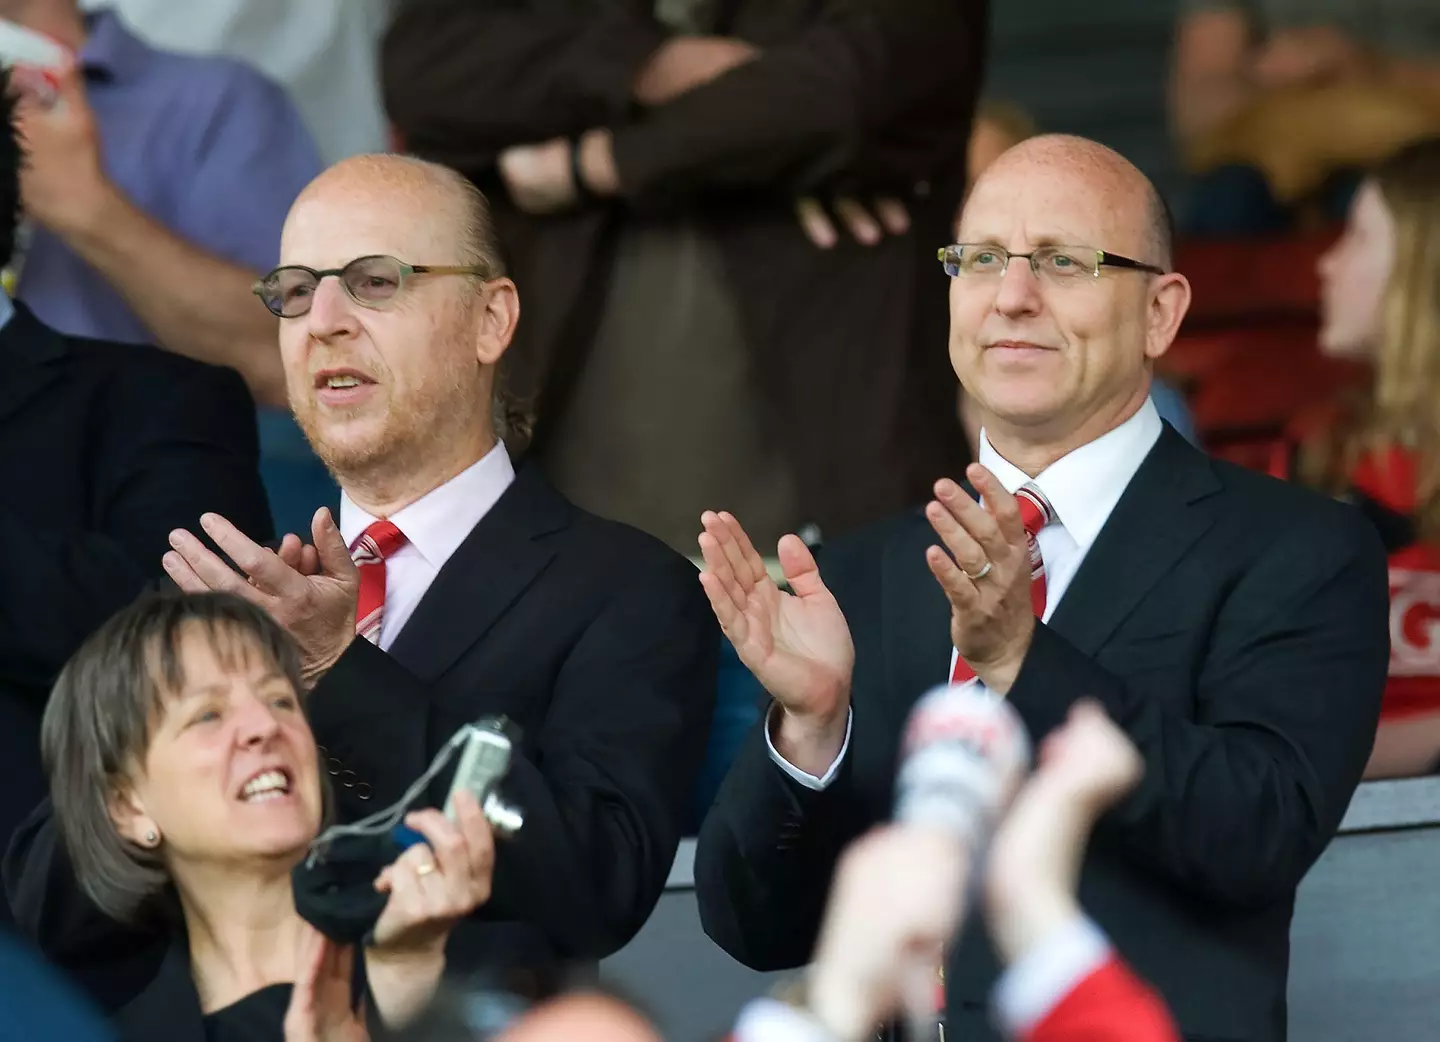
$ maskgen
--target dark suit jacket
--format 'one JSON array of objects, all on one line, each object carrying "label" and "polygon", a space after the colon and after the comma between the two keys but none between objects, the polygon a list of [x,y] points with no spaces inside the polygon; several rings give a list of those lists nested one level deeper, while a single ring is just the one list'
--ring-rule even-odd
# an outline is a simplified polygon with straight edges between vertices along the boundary
[{"label": "dark suit jacket", "polygon": [[[1060,723],[1078,697],[1096,697],[1137,743],[1147,766],[1140,788],[1101,821],[1084,865],[1080,899],[1130,963],[1161,990],[1189,1039],[1277,1042],[1285,1037],[1289,925],[1296,886],[1332,837],[1360,778],[1374,737],[1388,661],[1386,559],[1371,527],[1355,509],[1202,455],[1167,426],[1108,519],[1048,624],[1041,624],[1010,697],[1037,742]],[[948,677],[948,605],[925,565],[924,550],[938,540],[918,512],[825,551],[821,569],[847,617],[856,643],[852,746],[838,777],[824,793],[796,786],[769,761],[759,728],[750,736],[701,832],[695,870],[702,921],[709,935],[744,964],[767,969],[798,965],[809,958],[837,854],[848,840],[891,814],[900,730],[916,697]],[[998,967],[981,928],[972,922],[947,971],[951,1029],[959,1038],[992,1038],[983,1009]]]},{"label": "dark suit jacket", "polygon": [[[550,969],[558,959],[595,959],[619,949],[642,926],[664,888],[703,753],[713,705],[720,635],[692,564],[648,536],[575,509],[530,466],[521,466],[515,481],[445,564],[388,653],[358,638],[312,692],[308,703],[313,729],[332,773],[340,820],[353,820],[397,801],[459,727],[482,716],[506,713],[523,730],[523,748],[504,784],[505,796],[526,812],[518,838],[500,843],[490,901],[451,936],[450,961],[455,969]],[[80,897],[47,813],[39,813],[18,833],[4,864],[7,892],[22,930],[112,1007],[154,975],[165,937],[127,935]],[[441,772],[424,799],[441,807],[454,772]]]},{"label": "dark suit jacket", "polygon": [[38,741],[40,719],[54,676],[87,635],[164,572],[160,564],[172,529],[195,528],[203,511],[218,511],[255,539],[271,538],[271,519],[257,469],[258,446],[253,402],[238,374],[151,348],[65,337],[42,325],[25,306],[16,303],[14,316],[0,333],[0,489],[0,547],[0,667],[0,837],[6,837],[45,793]]},{"label": "dark suit jacket", "polygon": [[[708,0],[700,17],[713,33],[741,38],[763,49],[762,57],[656,108],[640,110],[631,96],[636,75],[667,36],[650,0],[409,0],[398,12],[382,48],[381,71],[386,108],[407,149],[465,172],[489,194],[512,273],[533,307],[507,362],[515,391],[539,402],[536,447],[547,438],[546,417],[560,416],[598,321],[619,222],[634,211],[693,216],[719,244],[770,415],[762,418],[792,462],[802,516],[832,533],[893,514],[924,496],[935,474],[959,472],[969,455],[956,416],[954,381],[943,351],[947,318],[943,276],[934,260],[936,247],[949,242],[962,193],[970,120],[983,73],[989,14],[986,0]],[[598,126],[612,127],[624,206],[592,205],[571,213],[535,218],[512,206],[496,172],[496,158],[506,147],[577,134]],[[897,195],[911,208],[912,230],[871,248],[848,242],[820,251],[803,236],[794,212],[798,196]]]}]

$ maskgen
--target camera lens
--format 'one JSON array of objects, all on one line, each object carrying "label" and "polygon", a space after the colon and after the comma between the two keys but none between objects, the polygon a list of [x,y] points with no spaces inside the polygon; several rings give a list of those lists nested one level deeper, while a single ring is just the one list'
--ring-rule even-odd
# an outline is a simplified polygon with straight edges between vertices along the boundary
[{"label": "camera lens", "polygon": [[483,805],[483,812],[497,834],[503,837],[511,837],[522,828],[524,821],[523,812],[511,805],[504,802],[499,796],[492,792],[486,798]]}]

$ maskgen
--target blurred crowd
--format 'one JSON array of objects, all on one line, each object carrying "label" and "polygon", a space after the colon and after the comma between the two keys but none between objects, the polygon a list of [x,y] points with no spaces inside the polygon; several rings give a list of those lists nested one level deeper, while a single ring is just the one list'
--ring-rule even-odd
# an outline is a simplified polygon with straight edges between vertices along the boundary
[{"label": "blurred crowd", "polygon": [[[1166,199],[1144,169],[999,95],[988,78],[993,12],[983,0],[187,0],[0,0],[0,19],[57,47],[53,62],[10,42],[0,162],[0,477],[0,733],[6,861],[0,1037],[352,1042],[365,1038],[655,1039],[641,1011],[568,971],[622,948],[650,916],[682,837],[700,835],[701,916],[723,949],[762,969],[815,963],[800,986],[744,1011],[737,1042],[859,1039],[919,1004],[942,1023],[993,999],[1006,1038],[1162,1040],[1229,1029],[1254,1042],[1284,1039],[1283,979],[1293,887],[1326,846],[1358,781],[1440,773],[1440,8],[1431,0],[1183,0],[1176,6],[1166,103],[1184,194]],[[887,823],[909,701],[943,680],[1008,692],[1040,753],[983,837]],[[481,716],[517,726],[505,785],[527,821],[506,841],[480,795],[450,798],[446,755]],[[1203,932],[1183,973],[1125,926],[1142,909],[1179,948]],[[1212,1017],[1213,999],[1245,960],[1279,974]],[[332,825],[345,835],[323,884],[304,874]],[[1213,512],[1202,522],[1136,492],[1146,481]],[[945,959],[980,982],[964,995],[930,994]],[[1249,850],[1216,868],[1199,846]]]}]

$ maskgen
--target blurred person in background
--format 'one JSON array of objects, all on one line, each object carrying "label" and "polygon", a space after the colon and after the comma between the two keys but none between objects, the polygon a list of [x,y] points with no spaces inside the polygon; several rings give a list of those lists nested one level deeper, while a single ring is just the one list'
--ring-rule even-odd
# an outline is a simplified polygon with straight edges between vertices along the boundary
[{"label": "blurred person in background", "polygon": [[1290,456],[1290,476],[1355,502],[1374,521],[1390,555],[1391,621],[1390,674],[1374,753],[1366,776],[1395,777],[1431,773],[1440,767],[1440,513],[1440,259],[1440,138],[1411,146],[1377,166],[1364,180],[1353,204],[1344,235],[1320,261],[1323,323],[1319,341],[1326,354],[1371,361],[1374,372],[1368,397],[1334,403],[1296,420],[1289,435],[1299,450]]},{"label": "blurred person in background", "polygon": [[115,10],[129,30],[156,48],[184,53],[228,55],[246,61],[285,88],[303,116],[326,164],[357,154],[383,151],[388,139],[379,86],[378,47],[396,0],[185,0],[81,0],[86,10]]},{"label": "blurred person in background", "polygon": [[[296,913],[291,874],[321,830],[325,806],[319,755],[302,703],[300,655],[290,637],[263,611],[230,595],[169,593],[146,596],[108,621],[78,651],[56,682],[43,730],[53,812],[43,806],[33,822],[48,838],[57,831],[82,893],[115,922],[165,931],[170,949],[149,980],[134,978],[135,994],[97,988],[123,1037],[148,1042],[275,1042],[285,1024],[365,1022],[350,1011],[311,1008],[316,985],[350,1002],[357,955],[322,936]],[[424,838],[379,872],[374,889],[389,895],[362,956],[364,994],[379,1023],[393,1029],[415,1019],[434,995],[445,967],[445,942],[453,926],[489,898],[494,851],[491,829],[473,796],[462,793],[453,822],[435,809],[411,812],[404,821]],[[68,967],[90,981],[130,953],[91,951],[82,965]],[[112,985],[126,974],[107,972]],[[23,886],[11,900],[27,900]]]},{"label": "blurred person in background", "polygon": [[[1006,1038],[1027,1042],[1179,1042],[1180,1036],[1161,998],[1131,971],[1080,905],[1077,890],[1085,846],[1100,817],[1136,786],[1145,768],[1136,747],[1098,705],[1082,701],[1040,747],[1035,772],[1021,788],[986,851],[973,851],[946,830],[903,823],[882,826],[852,843],[836,870],[814,959],[801,985],[783,984],[778,999],[758,999],[741,1012],[733,1042],[857,1042],[875,1038],[876,1027],[902,1010],[915,958],[948,944],[957,921],[980,914],[1006,970],[990,994],[996,1020]],[[970,894],[981,898],[981,908],[965,908]]]},{"label": "blurred person in background", "polygon": [[147,344],[241,373],[261,410],[262,457],[283,528],[294,529],[319,506],[338,497],[289,417],[273,317],[256,307],[250,288],[258,274],[274,267],[284,216],[298,192],[320,169],[320,158],[299,114],[282,89],[248,66],[224,58],[183,56],[151,48],[130,33],[113,11],[82,13],[76,0],[0,0],[0,16],[53,38],[73,55],[52,101],[31,88],[20,106],[19,126],[27,157],[20,188],[26,224],[6,274],[15,297],[62,334]]},{"label": "blurred person in background", "polygon": [[1425,124],[1440,132],[1440,18],[1433,0],[1404,0],[1380,5],[1367,0],[1184,0],[1178,25],[1170,91],[1172,129],[1183,152],[1214,155],[1211,168],[1198,179],[1183,230],[1196,235],[1238,235],[1286,231],[1295,223],[1294,196],[1303,194],[1327,219],[1342,220],[1359,178],[1356,168],[1377,159]]},{"label": "blurred person in background", "polygon": [[491,193],[511,266],[537,307],[516,359],[516,392],[537,402],[536,455],[561,491],[588,510],[636,525],[691,554],[695,519],[713,501],[741,504],[763,539],[812,523],[829,535],[914,504],[935,474],[961,466],[967,456],[955,416],[953,378],[932,348],[944,338],[944,312],[924,244],[945,238],[962,195],[971,113],[984,68],[986,0],[617,0],[588,0],[557,12],[553,4],[417,0],[401,4],[382,51],[383,93],[399,146],[462,171]]},{"label": "blurred person in background", "polygon": [[[8,490],[0,507],[0,538],[8,548],[0,589],[0,771],[5,794],[0,803],[0,845],[44,794],[39,742],[41,717],[55,676],[89,633],[153,581],[164,578],[160,562],[174,527],[192,524],[207,510],[225,510],[253,539],[266,540],[273,530],[257,468],[255,413],[243,383],[233,371],[138,345],[68,336],[47,327],[27,306],[0,293],[0,355],[6,370],[0,381],[0,486]],[[9,260],[16,234],[22,158],[11,117],[14,100],[7,89],[0,105],[0,267]]]}]

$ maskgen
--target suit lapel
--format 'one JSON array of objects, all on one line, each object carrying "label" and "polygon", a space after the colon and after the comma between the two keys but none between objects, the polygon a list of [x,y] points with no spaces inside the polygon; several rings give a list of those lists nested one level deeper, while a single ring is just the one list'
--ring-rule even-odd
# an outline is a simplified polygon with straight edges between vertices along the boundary
[{"label": "suit lapel", "polygon": [[914,525],[884,545],[881,577],[882,617],[886,631],[883,641],[887,686],[900,702],[902,717],[914,700],[932,687],[947,682],[952,646],[949,629],[950,609],[943,591],[929,570],[925,557],[927,547],[941,543],[923,514],[917,512]]},{"label": "suit lapel", "polygon": [[0,359],[5,363],[6,375],[0,382],[0,419],[4,419],[18,410],[64,374],[64,361],[68,354],[64,340],[59,334],[40,323],[27,308],[16,302],[13,315],[0,332]]},{"label": "suit lapel", "polygon": [[1086,654],[1094,655],[1144,597],[1214,522],[1213,512],[1203,501],[1222,489],[1208,458],[1189,444],[1167,425],[1107,520],[1051,617],[1050,625]]},{"label": "suit lapel", "polygon": [[423,681],[434,682],[470,647],[480,639],[538,576],[554,556],[554,550],[540,542],[540,537],[568,526],[571,507],[530,464],[520,468],[512,484],[441,569],[389,651],[393,657]]}]

